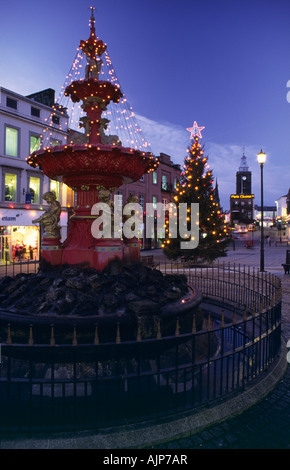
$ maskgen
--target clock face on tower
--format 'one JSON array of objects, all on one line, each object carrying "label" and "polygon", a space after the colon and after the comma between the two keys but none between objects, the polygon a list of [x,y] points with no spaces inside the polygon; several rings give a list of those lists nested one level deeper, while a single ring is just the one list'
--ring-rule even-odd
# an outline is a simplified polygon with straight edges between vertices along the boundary
[{"label": "clock face on tower", "polygon": [[245,174],[245,172],[237,172],[236,179],[236,194],[250,194],[252,193],[251,182],[251,172],[246,172],[249,174]]}]

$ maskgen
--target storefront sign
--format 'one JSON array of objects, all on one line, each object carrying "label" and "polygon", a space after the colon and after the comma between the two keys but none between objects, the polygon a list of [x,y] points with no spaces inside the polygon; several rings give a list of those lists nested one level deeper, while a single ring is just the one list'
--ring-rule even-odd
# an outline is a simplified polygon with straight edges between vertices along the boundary
[{"label": "storefront sign", "polygon": [[236,195],[231,195],[231,199],[253,199],[254,197],[254,195],[246,195],[240,194],[242,195],[238,195],[234,194]]},{"label": "storefront sign", "polygon": [[2,217],[2,222],[10,222],[18,220],[15,218],[17,217],[9,217],[6,216]]},{"label": "storefront sign", "polygon": [[[38,224],[33,224],[32,221],[38,218],[42,215],[44,211],[36,210],[27,210],[19,209],[21,210],[13,209],[6,209],[0,208],[0,226],[30,226],[35,225],[33,226],[38,226]],[[62,212],[61,215],[60,225],[65,226],[67,223],[67,212]]]}]

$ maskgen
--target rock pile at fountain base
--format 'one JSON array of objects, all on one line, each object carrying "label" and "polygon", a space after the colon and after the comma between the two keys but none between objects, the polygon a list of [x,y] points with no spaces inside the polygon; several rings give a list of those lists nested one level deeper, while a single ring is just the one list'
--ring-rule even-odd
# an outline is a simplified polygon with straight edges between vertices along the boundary
[{"label": "rock pile at fountain base", "polygon": [[186,294],[188,288],[185,275],[164,275],[159,271],[140,265],[132,265],[122,269],[121,273],[113,276],[96,272],[94,269],[84,269],[66,266],[44,273],[40,272],[36,274],[18,274],[15,278],[7,277],[2,278],[0,282],[0,308],[8,309],[23,315],[27,311],[40,315],[86,316],[97,315],[108,315],[118,312],[132,311],[138,313],[143,309],[148,309],[155,312],[166,305],[177,300]]},{"label": "rock pile at fountain base", "polygon": [[5,277],[0,280],[0,318],[2,322],[0,333],[5,337],[7,324],[11,322],[14,332],[14,341],[21,343],[26,336],[29,325],[33,325],[34,335],[42,331],[38,336],[38,342],[46,342],[50,325],[54,324],[57,332],[62,332],[59,338],[60,343],[72,333],[74,325],[80,335],[83,330],[82,341],[91,341],[94,328],[98,325],[100,339],[104,342],[115,341],[116,329],[120,325],[122,340],[135,340],[139,323],[143,339],[156,337],[159,323],[161,321],[162,333],[167,336],[175,334],[177,318],[184,333],[192,331],[193,316],[196,312],[196,329],[202,328],[202,314],[197,310],[202,298],[201,294],[188,286],[186,276],[177,274],[166,274],[138,263],[134,265],[124,266],[119,274],[113,275],[98,272],[92,268],[83,268],[72,266],[60,266],[49,271],[32,274],[18,274],[15,278]]}]

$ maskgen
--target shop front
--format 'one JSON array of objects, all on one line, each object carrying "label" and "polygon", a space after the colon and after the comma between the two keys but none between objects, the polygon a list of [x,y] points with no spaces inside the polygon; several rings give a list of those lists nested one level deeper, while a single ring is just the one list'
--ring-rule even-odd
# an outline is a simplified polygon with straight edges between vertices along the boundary
[{"label": "shop front", "polygon": [[[40,244],[40,229],[39,224],[33,224],[32,221],[40,217],[43,213],[43,211],[27,209],[7,209],[0,208],[0,263],[3,264],[7,263],[34,260],[34,261],[39,259]],[[66,237],[67,223],[67,213],[62,211],[60,224]]]}]

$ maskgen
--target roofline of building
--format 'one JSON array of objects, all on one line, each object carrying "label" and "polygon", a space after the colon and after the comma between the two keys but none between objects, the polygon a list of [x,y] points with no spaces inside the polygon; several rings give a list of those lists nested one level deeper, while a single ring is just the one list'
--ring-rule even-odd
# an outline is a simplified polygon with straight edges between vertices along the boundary
[{"label": "roofline of building", "polygon": [[67,113],[62,113],[55,108],[50,107],[44,104],[26,96],[22,95],[18,93],[0,86],[0,93],[2,92],[1,91],[6,94],[8,94],[20,100],[25,101],[36,107],[38,106],[45,109],[50,112],[51,112],[52,108],[56,114],[57,113],[60,117],[62,117],[68,118],[69,117]]}]

